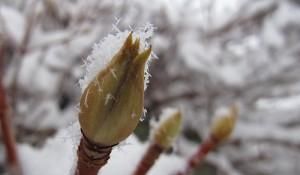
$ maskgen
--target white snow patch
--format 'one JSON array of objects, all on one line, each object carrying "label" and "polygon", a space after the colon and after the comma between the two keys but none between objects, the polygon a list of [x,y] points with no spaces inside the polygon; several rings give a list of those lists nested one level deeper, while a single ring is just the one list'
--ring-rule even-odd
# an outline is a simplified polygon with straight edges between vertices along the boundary
[{"label": "white snow patch", "polygon": [[299,128],[295,128],[287,129],[279,126],[275,126],[266,124],[251,124],[243,122],[239,122],[234,130],[232,138],[238,139],[249,140],[271,140],[275,141],[279,143],[284,143],[292,145],[298,145],[300,144],[300,140],[299,135],[300,130]]},{"label": "white snow patch", "polygon": [[244,79],[244,74],[238,69],[240,68],[234,65],[230,65],[228,64],[223,66],[218,67],[215,69],[216,73],[220,78],[225,83],[229,85],[236,86],[242,85],[243,84],[245,80]]},{"label": "white snow patch", "polygon": [[[37,149],[25,144],[19,145],[20,157],[23,170],[25,175],[65,175],[72,174],[74,171],[76,166],[75,162],[77,161],[76,154],[77,147],[81,136],[78,124],[77,122],[70,127],[59,132],[54,138],[50,139],[42,149]],[[110,160],[108,162],[98,174],[105,175],[122,174],[127,175],[132,174],[147,148],[148,144],[141,144],[133,134],[126,141],[126,145],[121,143],[113,149]],[[159,159],[151,169],[148,174],[150,175],[173,174],[184,167],[185,160],[175,155],[161,155]],[[75,127],[76,131],[73,131]]]},{"label": "white snow patch", "polygon": [[[74,132],[74,129],[72,129],[72,135],[70,135],[69,130],[70,128],[60,131],[55,137],[48,140],[45,146],[41,149],[34,148],[26,144],[22,144],[18,146],[20,155],[21,164],[25,175],[41,175],[39,174],[48,175],[60,175],[69,174],[71,168],[74,164],[76,147],[74,140],[76,139],[79,144],[79,138],[81,137],[79,129],[79,125],[76,124],[71,127],[76,127],[77,132]],[[75,136],[74,133],[79,134]]]},{"label": "white snow patch", "polygon": [[19,72],[20,70],[18,81],[20,82],[18,82],[20,86],[24,87],[28,86],[29,83],[31,87],[29,90],[33,89],[32,88],[32,85],[33,75],[36,75],[36,68],[38,67],[37,65],[39,64],[42,53],[37,51],[38,52],[31,52],[25,55],[23,59],[22,66],[21,65]]},{"label": "white snow patch", "polygon": [[280,98],[265,98],[261,99],[256,102],[256,106],[260,109],[274,109],[289,110],[294,109],[299,107],[300,103],[300,94],[298,95],[288,97]]},{"label": "white snow patch", "polygon": [[[25,28],[25,20],[21,13],[15,9],[12,8],[7,6],[0,6],[0,16],[4,26],[4,31],[7,32],[7,33],[12,40],[19,44],[20,44],[24,34]],[[1,24],[0,30],[1,30],[2,26]],[[0,22],[1,23],[1,20]]]},{"label": "white snow patch", "polygon": [[214,118],[219,118],[220,117],[227,116],[230,112],[230,108],[226,107],[221,107],[217,108],[217,109],[214,115]]}]

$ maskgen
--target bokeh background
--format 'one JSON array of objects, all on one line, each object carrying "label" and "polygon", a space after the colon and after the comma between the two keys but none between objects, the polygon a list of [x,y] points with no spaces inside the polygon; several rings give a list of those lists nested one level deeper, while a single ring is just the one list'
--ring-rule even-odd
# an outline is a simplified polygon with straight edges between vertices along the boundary
[{"label": "bokeh background", "polygon": [[[173,147],[173,153],[183,157],[187,156],[207,136],[210,124],[217,111],[234,103],[238,103],[240,114],[236,128],[231,138],[219,148],[209,155],[201,169],[194,174],[203,175],[300,175],[300,24],[300,0],[294,0],[126,0],[122,1],[116,0],[40,0],[0,0],[0,46],[2,50],[4,84],[7,90],[12,113],[13,124],[18,144],[27,144],[36,149],[42,149],[46,140],[54,136],[60,130],[65,128],[77,119],[76,110],[81,92],[77,81],[84,75],[82,64],[92,49],[93,44],[99,42],[107,34],[126,29],[136,29],[150,22],[157,28],[151,42],[155,53],[159,59],[155,59],[150,66],[151,80],[145,96],[146,117],[139,125],[135,132],[142,142],[148,140],[150,127],[149,120],[158,118],[162,109],[166,107],[179,107],[185,116],[182,132]],[[5,174],[5,155],[2,140],[0,135],[0,174]]]}]

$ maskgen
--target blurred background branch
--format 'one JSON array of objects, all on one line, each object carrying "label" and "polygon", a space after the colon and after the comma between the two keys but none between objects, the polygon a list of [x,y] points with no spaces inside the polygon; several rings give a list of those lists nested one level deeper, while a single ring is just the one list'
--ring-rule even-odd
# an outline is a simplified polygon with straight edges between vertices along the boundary
[{"label": "blurred background branch", "polygon": [[[259,1],[243,0],[215,1],[207,0],[201,1],[163,0],[143,1],[137,0],[129,1],[93,0],[81,1],[75,0],[61,1],[57,0],[31,1],[16,0],[12,1],[2,0],[0,8],[0,39],[4,46],[4,87],[9,90],[9,104],[15,104],[13,122],[16,127],[17,139],[19,143],[27,143],[42,148],[45,140],[75,120],[76,106],[81,93],[77,85],[78,80],[83,74],[81,64],[91,50],[92,45],[108,33],[119,29],[136,28],[148,22],[152,23],[158,28],[152,40],[153,50],[160,59],[153,61],[150,68],[151,82],[146,92],[145,104],[148,118],[139,124],[136,134],[145,139],[148,135],[150,118],[157,118],[162,108],[169,106],[180,106],[183,110],[183,132],[176,144],[175,154],[187,158],[207,134],[209,124],[217,110],[236,101],[240,104],[241,116],[233,136],[229,143],[218,149],[207,159],[205,166],[210,174],[280,175],[285,174],[296,175],[300,174],[300,168],[297,163],[300,159],[299,147],[300,143],[298,135],[300,131],[299,109],[300,99],[300,68],[300,43],[300,8],[298,0],[265,0]],[[4,150],[0,145],[0,152]]]}]

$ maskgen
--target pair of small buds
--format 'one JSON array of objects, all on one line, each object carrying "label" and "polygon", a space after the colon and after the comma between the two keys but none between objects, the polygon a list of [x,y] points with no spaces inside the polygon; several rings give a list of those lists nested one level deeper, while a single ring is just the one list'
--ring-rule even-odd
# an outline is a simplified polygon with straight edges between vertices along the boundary
[{"label": "pair of small buds", "polygon": [[[162,120],[159,124],[154,130],[152,136],[152,141],[159,145],[165,149],[168,149],[179,132],[182,120],[182,116],[180,111],[178,110],[173,110],[166,118]],[[218,116],[217,117],[212,124],[210,131],[210,134],[212,138],[219,142],[222,142],[226,140],[230,136],[234,129],[235,125],[238,115],[238,109],[236,105],[232,105],[227,111],[225,114]]]}]

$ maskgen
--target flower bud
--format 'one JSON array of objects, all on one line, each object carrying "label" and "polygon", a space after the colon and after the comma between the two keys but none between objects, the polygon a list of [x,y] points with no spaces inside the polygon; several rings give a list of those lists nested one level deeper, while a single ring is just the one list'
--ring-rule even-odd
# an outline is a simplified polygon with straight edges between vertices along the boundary
[{"label": "flower bud", "polygon": [[211,129],[211,134],[213,138],[220,142],[225,140],[229,137],[233,130],[234,129],[236,120],[238,116],[238,110],[236,106],[234,104],[230,109],[227,114],[220,116],[218,116],[216,120],[213,123]]},{"label": "flower bud", "polygon": [[175,138],[179,132],[181,124],[182,119],[181,112],[178,110],[173,110],[169,112],[166,113],[168,114],[164,114],[162,115],[167,115],[166,118],[163,118],[158,125],[154,130],[153,135],[153,142],[154,142],[160,146],[165,149],[168,149],[171,145]]},{"label": "flower bud", "polygon": [[144,100],[144,75],[145,65],[151,53],[151,47],[139,53],[140,42],[138,38],[133,42],[132,32],[130,33],[120,50],[115,54],[107,66],[97,74],[95,78],[88,84],[81,97],[80,102],[80,106],[79,121],[83,132],[87,138],[99,144],[110,145],[116,144],[130,135],[136,127],[140,118],[143,114]]}]

